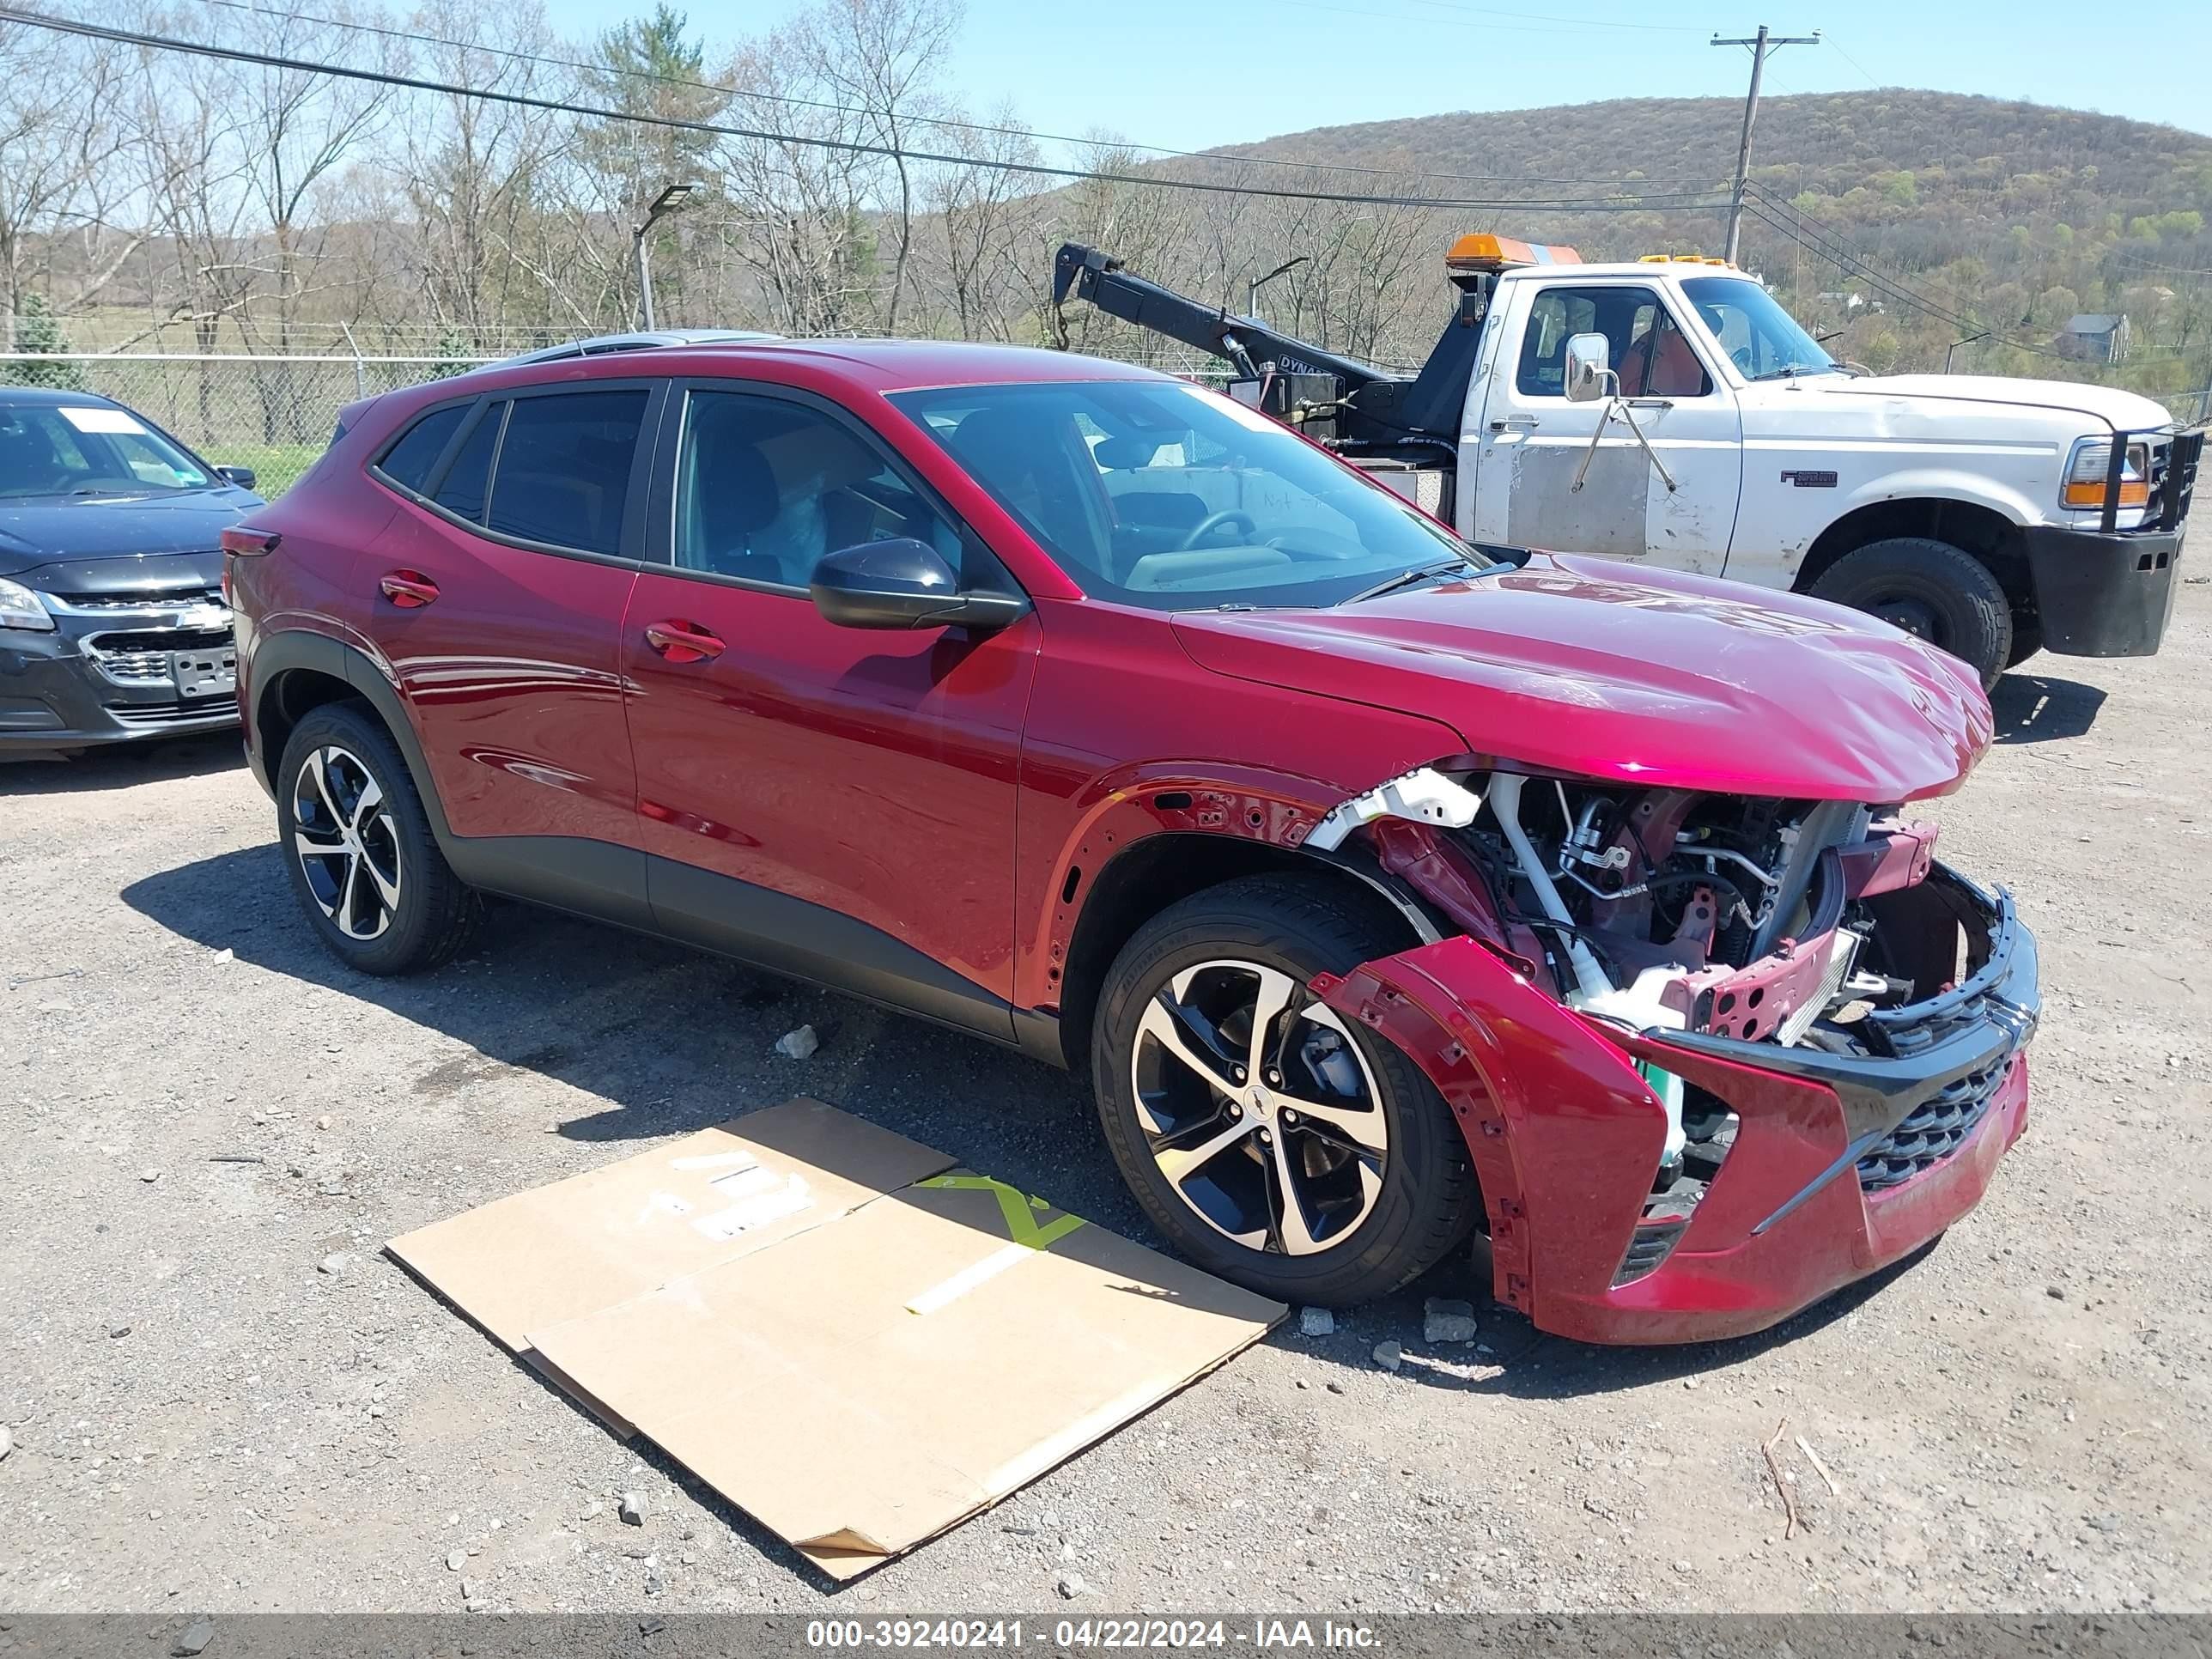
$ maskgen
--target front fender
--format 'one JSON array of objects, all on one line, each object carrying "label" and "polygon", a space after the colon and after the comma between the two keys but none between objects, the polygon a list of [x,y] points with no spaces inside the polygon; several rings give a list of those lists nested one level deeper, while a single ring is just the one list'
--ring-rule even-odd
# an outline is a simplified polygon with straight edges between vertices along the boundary
[{"label": "front fender", "polygon": [[[1978,506],[1995,513],[2017,527],[2045,521],[2050,503],[2039,503],[2027,492],[1987,475],[1960,468],[1929,465],[1886,471],[1862,483],[1839,504],[1837,519],[1869,506],[1893,501],[1941,501]],[[2057,484],[2055,475],[2049,483],[2055,501]]]},{"label": "front fender", "polygon": [[1632,1237],[1662,1154],[1667,1113],[1628,1056],[1472,939],[1462,935],[1364,963],[1340,977],[1322,975],[1313,988],[1327,1005],[1402,1050],[1435,1085],[1454,1113],[1475,1166],[1488,1216],[1495,1296],[1545,1327],[1545,1285],[1608,1284]]}]

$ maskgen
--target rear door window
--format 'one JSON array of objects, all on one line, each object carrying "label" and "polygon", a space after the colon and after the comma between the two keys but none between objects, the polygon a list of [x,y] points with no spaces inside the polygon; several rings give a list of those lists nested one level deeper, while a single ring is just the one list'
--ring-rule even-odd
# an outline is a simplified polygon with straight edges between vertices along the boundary
[{"label": "rear door window", "polygon": [[624,511],[648,398],[646,389],[567,392],[515,398],[507,415],[485,525],[493,532],[546,545],[611,556],[620,553]]}]

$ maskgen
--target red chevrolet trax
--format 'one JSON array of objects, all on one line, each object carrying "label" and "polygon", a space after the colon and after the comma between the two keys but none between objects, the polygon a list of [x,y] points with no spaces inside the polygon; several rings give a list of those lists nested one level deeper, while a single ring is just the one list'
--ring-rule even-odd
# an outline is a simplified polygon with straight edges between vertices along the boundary
[{"label": "red chevrolet trax", "polygon": [[1957,788],[1992,736],[1973,672],[1887,624],[1809,599],[1608,562],[1470,546],[1340,460],[1230,398],[1147,371],[1060,353],[914,343],[760,343],[659,348],[483,370],[355,405],[305,481],[224,537],[246,738],[307,920],[346,964],[380,975],[434,968],[467,939],[484,892],[523,898],[728,954],[1092,1073],[1104,1137],[1144,1208],[1182,1253],[1224,1277],[1296,1303],[1346,1304],[1391,1291],[1472,1240],[1498,1296],[1548,1331],[1597,1341],[1675,1342],[1754,1331],[1916,1249],[1972,1207],[2024,1125],[2037,961],[2009,898],[1934,860],[1935,830],[1910,805]]}]

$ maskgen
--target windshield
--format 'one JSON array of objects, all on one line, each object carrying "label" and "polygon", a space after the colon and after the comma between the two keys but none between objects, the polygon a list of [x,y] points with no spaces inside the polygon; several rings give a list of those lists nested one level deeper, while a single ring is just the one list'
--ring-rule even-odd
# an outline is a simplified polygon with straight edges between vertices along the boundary
[{"label": "windshield", "polygon": [[1355,474],[1267,417],[1209,391],[1173,381],[1109,381],[954,387],[895,394],[890,400],[947,451],[1089,593],[1163,611],[1238,605],[1308,606],[1336,605],[1415,569],[1459,573],[1490,562],[1395,495]]},{"label": "windshield", "polygon": [[1688,278],[1680,284],[1700,320],[1741,372],[1752,380],[1776,380],[1799,374],[1844,372],[1762,286],[1744,277]]},{"label": "windshield", "polygon": [[125,410],[103,405],[0,404],[0,498],[77,495],[137,495],[205,489],[216,482],[198,460]]}]

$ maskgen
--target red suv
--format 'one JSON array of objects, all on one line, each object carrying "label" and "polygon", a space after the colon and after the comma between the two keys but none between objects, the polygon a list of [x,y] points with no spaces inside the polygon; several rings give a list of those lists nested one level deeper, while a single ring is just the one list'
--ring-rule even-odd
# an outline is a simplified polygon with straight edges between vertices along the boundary
[{"label": "red suv", "polygon": [[2024,1123],[2036,956],[2009,899],[1933,861],[1934,829],[1901,809],[1958,787],[1992,734],[1972,671],[1883,623],[1817,601],[1611,562],[1469,546],[1342,461],[1228,398],[1140,369],[1045,351],[907,343],[757,343],[659,348],[481,371],[356,405],[304,483],[226,538],[247,742],[308,921],[340,959],[376,975],[431,968],[459,948],[487,892],[531,900],[720,951],[1092,1073],[1104,1135],[1145,1208],[1181,1250],[1222,1275],[1295,1302],[1343,1304],[1391,1291],[1474,1237],[1498,1294],[1547,1330],[1597,1340],[1673,1341],[1754,1330],[1914,1249],[1972,1206]]}]

